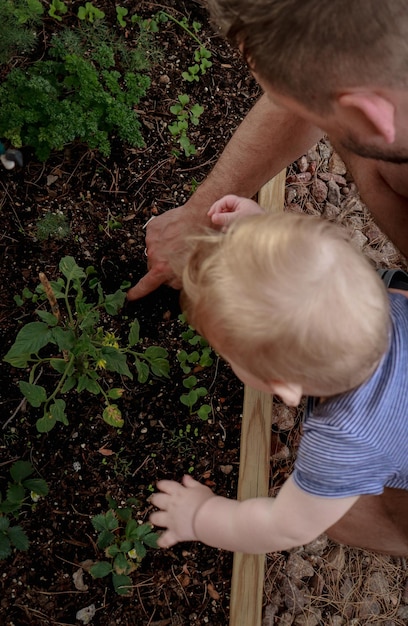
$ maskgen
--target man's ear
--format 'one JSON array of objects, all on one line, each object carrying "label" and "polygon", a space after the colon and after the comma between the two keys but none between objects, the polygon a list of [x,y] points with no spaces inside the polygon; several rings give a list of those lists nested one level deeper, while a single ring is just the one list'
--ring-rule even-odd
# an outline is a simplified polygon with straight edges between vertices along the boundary
[{"label": "man's ear", "polygon": [[374,128],[376,134],[381,136],[387,144],[394,143],[396,130],[395,127],[395,108],[393,103],[385,97],[375,92],[361,90],[359,91],[351,91],[338,95],[336,99],[339,106],[345,108],[353,108],[363,115]]},{"label": "man's ear", "polygon": [[280,381],[271,381],[271,391],[274,395],[278,395],[283,401],[286,405],[291,406],[299,406],[303,393],[303,389],[301,385],[294,383],[288,383]]}]

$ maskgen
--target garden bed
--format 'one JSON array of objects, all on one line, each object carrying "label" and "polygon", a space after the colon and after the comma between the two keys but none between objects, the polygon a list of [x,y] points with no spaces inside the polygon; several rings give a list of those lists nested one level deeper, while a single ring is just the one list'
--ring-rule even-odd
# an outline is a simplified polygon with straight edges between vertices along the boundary
[{"label": "garden bed", "polygon": [[[136,319],[140,322],[141,351],[152,345],[167,349],[171,375],[167,379],[151,374],[144,384],[119,375],[107,372],[102,375],[103,386],[124,388],[124,394],[118,401],[125,424],[119,430],[103,421],[103,399],[88,392],[65,394],[68,425],[57,424],[49,433],[39,434],[35,425],[42,412],[24,403],[17,382],[28,379],[28,371],[3,363],[0,372],[0,395],[4,427],[0,432],[1,465],[0,492],[4,495],[15,460],[31,461],[36,475],[48,482],[49,494],[37,502],[24,505],[18,521],[31,541],[28,551],[15,551],[2,563],[0,621],[8,626],[63,624],[77,624],[76,611],[93,604],[96,609],[92,625],[172,626],[190,624],[228,625],[232,555],[198,544],[183,544],[166,551],[150,548],[132,575],[131,597],[116,594],[110,577],[93,579],[87,571],[90,561],[104,560],[91,519],[108,511],[107,493],[123,508],[128,498],[134,498],[132,516],[140,525],[147,521],[151,507],[148,500],[156,481],[165,477],[180,478],[187,471],[222,495],[236,497],[243,389],[226,364],[213,355],[213,365],[193,368],[199,384],[209,391],[204,399],[211,407],[208,421],[200,418],[180,401],[186,377],[177,358],[180,350],[193,351],[179,316],[178,294],[166,286],[139,302],[125,305],[118,316],[104,314],[100,323],[121,342],[126,341],[129,325]],[[212,167],[227,140],[261,92],[237,54],[213,32],[200,2],[166,2],[166,11],[179,21],[185,16],[190,28],[195,20],[203,25],[198,36],[212,55],[213,66],[197,81],[186,82],[181,75],[192,63],[195,40],[173,20],[162,24],[153,38],[161,59],[150,69],[151,85],[138,107],[145,147],[131,147],[114,136],[109,157],[78,142],[69,145],[62,151],[53,151],[47,162],[41,163],[29,148],[23,150],[25,164],[21,170],[0,170],[1,274],[1,317],[2,357],[6,354],[22,326],[37,319],[33,302],[27,300],[19,307],[14,299],[27,289],[34,293],[41,271],[51,280],[58,280],[60,259],[69,255],[83,268],[93,266],[105,293],[113,293],[126,281],[135,282],[146,270],[143,227],[148,218],[182,204]],[[383,623],[399,625],[406,623],[408,598],[403,595],[406,575],[398,560],[373,557],[322,542],[309,550],[272,556],[268,561],[265,594],[265,624],[348,624]],[[325,141],[288,169],[286,198],[288,210],[322,213],[352,228],[356,242],[380,266],[402,265],[402,259],[371,222],[349,178]],[[272,489],[278,489],[291,469],[299,435],[300,416],[281,407],[272,440]],[[174,117],[169,108],[185,93],[204,108],[197,126],[190,127],[189,136],[198,153],[187,157],[167,130]],[[44,240],[39,229],[44,217],[60,212],[67,218],[68,230],[61,239],[56,231]],[[377,603],[361,609],[367,579],[379,571],[387,588],[370,587]],[[104,10],[111,29],[118,29],[114,3],[99,0],[93,4]],[[140,2],[136,13],[148,19],[164,7],[154,3]],[[59,25],[49,17],[44,22],[43,41],[47,41]],[[40,383],[49,390],[55,385],[56,374],[44,369]],[[73,23],[80,1],[69,4],[68,23]],[[305,570],[293,570],[296,559],[302,559]],[[132,2],[120,2],[131,14],[135,12]],[[83,568],[83,584],[72,576]],[[123,29],[123,35],[131,41],[133,30]]]}]

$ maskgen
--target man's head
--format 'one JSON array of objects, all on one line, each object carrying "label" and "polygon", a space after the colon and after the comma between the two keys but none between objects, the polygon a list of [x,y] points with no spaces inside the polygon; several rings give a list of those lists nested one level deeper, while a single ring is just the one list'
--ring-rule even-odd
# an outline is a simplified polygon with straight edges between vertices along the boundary
[{"label": "man's head", "polygon": [[299,114],[321,128],[340,144],[360,156],[399,163],[408,162],[407,134],[408,102],[408,14],[406,0],[303,0],[209,0],[208,4],[213,18],[227,37],[240,47],[252,70],[266,92],[277,102]]},{"label": "man's head", "polygon": [[267,385],[284,383],[298,386],[304,393],[314,395],[331,395],[345,391],[362,383],[371,373],[384,353],[388,344],[389,310],[386,291],[381,281],[365,257],[351,246],[343,229],[319,218],[289,214],[273,215],[267,214],[238,219],[225,235],[210,235],[198,240],[183,276],[183,283],[187,316],[191,324],[208,339],[215,349],[234,366]]},{"label": "man's head", "polygon": [[316,0],[209,0],[208,4],[213,17],[225,35],[241,48],[251,68],[277,91],[304,102],[316,110],[324,110],[337,92],[346,88],[377,85],[381,87],[408,88],[408,14],[406,0],[332,0],[325,2]]}]

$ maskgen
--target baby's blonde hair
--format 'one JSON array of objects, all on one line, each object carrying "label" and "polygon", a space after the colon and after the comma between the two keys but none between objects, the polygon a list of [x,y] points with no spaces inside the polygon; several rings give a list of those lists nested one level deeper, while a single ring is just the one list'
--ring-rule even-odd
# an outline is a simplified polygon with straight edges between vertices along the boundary
[{"label": "baby's blonde hair", "polygon": [[367,259],[351,245],[344,229],[320,218],[283,213],[278,215],[270,214],[245,217],[236,221],[225,235],[213,233],[196,239],[195,247],[183,272],[183,302],[189,322],[211,342],[216,349],[263,381],[277,380],[302,384],[307,389],[312,387],[320,395],[331,395],[343,392],[360,384],[368,377],[387,349],[390,323],[389,306],[386,289]]}]

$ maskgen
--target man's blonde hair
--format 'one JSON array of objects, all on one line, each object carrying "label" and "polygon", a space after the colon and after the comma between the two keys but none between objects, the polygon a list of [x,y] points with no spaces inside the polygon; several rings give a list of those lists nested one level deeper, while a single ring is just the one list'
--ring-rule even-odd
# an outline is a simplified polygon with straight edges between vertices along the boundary
[{"label": "man's blonde hair", "polygon": [[369,375],[386,351],[389,331],[389,305],[386,289],[367,259],[349,243],[345,230],[321,218],[289,214],[267,214],[241,218],[236,221],[225,235],[211,234],[198,238],[183,275],[183,302],[190,323],[213,343],[214,347],[263,381],[277,380],[302,384],[305,388],[318,387],[320,395],[341,393],[362,383]]}]

